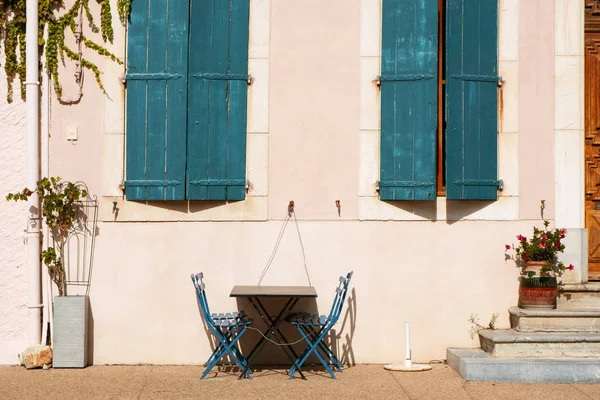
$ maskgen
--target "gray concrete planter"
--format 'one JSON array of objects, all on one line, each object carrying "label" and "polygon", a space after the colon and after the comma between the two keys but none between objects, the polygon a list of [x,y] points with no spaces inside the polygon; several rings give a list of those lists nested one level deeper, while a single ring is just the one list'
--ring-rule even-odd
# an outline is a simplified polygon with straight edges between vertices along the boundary
[{"label": "gray concrete planter", "polygon": [[54,298],[54,325],[52,337],[53,359],[53,368],[82,368],[86,366],[88,362],[88,330],[89,296],[58,296]]}]

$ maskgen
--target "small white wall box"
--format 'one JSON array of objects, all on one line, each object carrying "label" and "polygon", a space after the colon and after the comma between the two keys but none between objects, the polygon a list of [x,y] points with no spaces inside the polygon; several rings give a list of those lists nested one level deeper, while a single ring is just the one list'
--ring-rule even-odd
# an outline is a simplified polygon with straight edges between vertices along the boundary
[{"label": "small white wall box", "polygon": [[88,328],[89,296],[56,296],[54,299],[54,325],[52,338],[53,358],[53,368],[84,368],[88,362]]},{"label": "small white wall box", "polygon": [[67,125],[66,135],[67,141],[77,141],[78,139],[78,127],[75,125],[69,125],[68,127]]}]

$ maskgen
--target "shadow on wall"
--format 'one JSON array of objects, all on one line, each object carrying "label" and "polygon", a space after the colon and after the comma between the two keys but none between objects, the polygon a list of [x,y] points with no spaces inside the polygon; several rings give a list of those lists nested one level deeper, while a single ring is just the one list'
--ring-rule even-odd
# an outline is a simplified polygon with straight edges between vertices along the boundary
[{"label": "shadow on wall", "polygon": [[466,200],[461,201],[457,200],[453,201],[451,200],[446,202],[447,223],[452,224],[476,212],[481,210],[494,203],[494,201]]},{"label": "shadow on wall", "polygon": [[137,201],[127,200],[134,203],[143,204],[152,207],[160,208],[166,210],[186,214],[199,212],[210,209],[219,207],[228,203],[225,201]]},{"label": "shadow on wall", "polygon": [[[448,200],[446,203],[446,216],[445,220],[447,224],[452,224],[476,212],[481,210],[494,203],[494,201],[462,200]],[[434,222],[438,220],[438,210],[437,201],[433,200],[431,201],[384,201],[385,203],[404,211],[408,214],[413,214],[421,218]]]},{"label": "shadow on wall", "polygon": [[88,319],[87,324],[88,322],[88,350],[87,348],[88,354],[88,365],[94,365],[94,320],[92,303],[90,300]]},{"label": "shadow on wall", "polygon": [[[355,366],[355,357],[352,345],[352,341],[354,336],[356,325],[357,305],[355,288],[352,288],[351,295],[348,297],[346,311],[342,322],[339,327],[339,332],[344,332],[347,324],[349,324],[349,333],[345,333],[345,343],[342,344],[341,358],[340,356],[337,347],[331,346],[335,353],[345,366]],[[332,330],[333,339],[338,345],[341,340],[341,336],[335,336],[336,331]]]}]

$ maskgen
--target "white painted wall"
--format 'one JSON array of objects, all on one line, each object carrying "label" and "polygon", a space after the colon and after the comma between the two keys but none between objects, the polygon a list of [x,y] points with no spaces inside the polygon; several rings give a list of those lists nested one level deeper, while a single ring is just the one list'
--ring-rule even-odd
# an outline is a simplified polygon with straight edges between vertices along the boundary
[{"label": "white painted wall", "polygon": [[[0,73],[0,242],[0,364],[14,364],[18,362],[17,354],[23,351],[27,345],[28,332],[27,287],[28,278],[26,256],[26,247],[24,240],[27,219],[26,202],[15,203],[4,200],[7,193],[19,191],[25,187],[27,169],[26,156],[27,145],[26,132],[26,112],[25,105],[20,99],[19,94],[18,81],[15,82],[14,102],[9,105],[6,101],[6,76],[2,67]],[[0,65],[4,65],[4,60],[0,58]]]}]

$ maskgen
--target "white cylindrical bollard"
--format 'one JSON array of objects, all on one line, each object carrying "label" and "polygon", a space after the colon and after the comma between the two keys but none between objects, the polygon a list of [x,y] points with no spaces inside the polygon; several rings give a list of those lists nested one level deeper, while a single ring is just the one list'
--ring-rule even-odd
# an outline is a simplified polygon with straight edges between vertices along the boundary
[{"label": "white cylindrical bollard", "polygon": [[411,354],[410,345],[410,322],[405,322],[405,360],[404,364],[407,368],[412,366]]},{"label": "white cylindrical bollard", "polygon": [[412,364],[410,342],[410,322],[405,322],[405,359],[404,364],[388,364],[383,367],[387,370],[394,371],[414,372],[417,371],[425,371],[433,369],[430,365],[424,364]]}]

